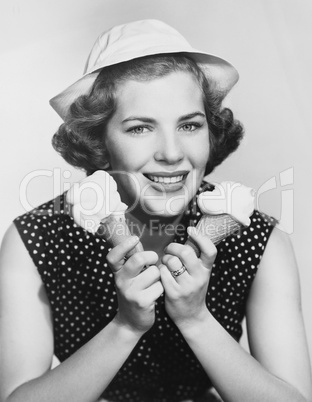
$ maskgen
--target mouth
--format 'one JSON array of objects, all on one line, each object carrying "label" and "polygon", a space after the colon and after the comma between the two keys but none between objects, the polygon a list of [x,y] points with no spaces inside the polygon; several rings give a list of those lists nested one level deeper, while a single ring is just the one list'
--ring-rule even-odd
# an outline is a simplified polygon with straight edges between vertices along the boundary
[{"label": "mouth", "polygon": [[148,179],[156,183],[172,184],[181,182],[185,179],[186,175],[184,177],[183,175],[168,177],[159,176],[149,175],[145,175]]},{"label": "mouth", "polygon": [[144,175],[150,182],[155,183],[156,188],[153,186],[156,190],[159,186],[159,189],[164,189],[169,192],[176,191],[180,190],[184,186],[186,177],[190,173],[187,171],[180,171],[176,172],[167,173],[167,172],[144,173]]},{"label": "mouth", "polygon": [[148,174],[144,174],[144,176],[154,183],[159,183],[167,185],[181,183],[185,180],[189,172],[184,171],[186,172],[178,172],[170,173],[163,172]]}]

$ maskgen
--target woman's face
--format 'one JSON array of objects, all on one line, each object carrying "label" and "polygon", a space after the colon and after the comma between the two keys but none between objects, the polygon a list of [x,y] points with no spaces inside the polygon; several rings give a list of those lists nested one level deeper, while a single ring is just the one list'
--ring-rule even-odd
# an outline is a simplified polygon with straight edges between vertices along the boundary
[{"label": "woman's face", "polygon": [[108,159],[122,199],[129,207],[150,214],[158,216],[174,216],[182,212],[195,194],[203,178],[209,154],[209,133],[201,91],[197,83],[191,74],[182,72],[176,72],[169,75],[149,81],[140,82],[131,80],[119,85],[117,92],[117,109],[107,126],[104,138],[108,153]]}]

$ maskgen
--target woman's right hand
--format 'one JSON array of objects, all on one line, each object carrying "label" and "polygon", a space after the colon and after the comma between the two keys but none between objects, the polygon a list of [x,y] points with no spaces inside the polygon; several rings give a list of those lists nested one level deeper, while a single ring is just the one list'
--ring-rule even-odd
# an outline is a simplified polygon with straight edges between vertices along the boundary
[{"label": "woman's right hand", "polygon": [[[158,260],[158,255],[152,251],[144,251],[136,253],[126,260],[125,257],[130,250],[138,244],[139,238],[134,235],[125,241],[113,248],[107,255],[107,261],[114,275],[116,289],[118,300],[118,311],[115,320],[122,325],[128,326],[131,330],[143,334],[151,328],[155,320],[155,303],[164,290],[160,280],[160,272],[156,264]],[[144,270],[145,265],[149,269]]]}]

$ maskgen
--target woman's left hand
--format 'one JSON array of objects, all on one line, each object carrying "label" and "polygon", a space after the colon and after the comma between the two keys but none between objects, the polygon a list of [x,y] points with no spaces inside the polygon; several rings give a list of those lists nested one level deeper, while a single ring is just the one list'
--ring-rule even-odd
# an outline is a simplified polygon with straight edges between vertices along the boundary
[{"label": "woman's left hand", "polygon": [[[188,325],[192,325],[197,321],[202,319],[208,312],[206,305],[206,296],[212,267],[218,250],[207,236],[203,236],[197,233],[195,228],[189,226],[188,231],[190,236],[198,245],[201,251],[200,258],[197,257],[193,249],[189,246],[176,243],[172,243],[167,246],[160,267],[161,279],[165,292],[165,303],[166,311],[178,327]],[[176,271],[177,273],[184,271],[183,266],[187,269],[179,275],[174,277],[172,273]]]}]

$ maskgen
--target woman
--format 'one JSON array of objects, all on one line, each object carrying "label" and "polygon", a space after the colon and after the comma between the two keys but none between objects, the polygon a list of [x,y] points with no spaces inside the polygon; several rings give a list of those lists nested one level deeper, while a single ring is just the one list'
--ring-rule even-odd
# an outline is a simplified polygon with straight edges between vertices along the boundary
[{"label": "woman", "polygon": [[[5,236],[1,254],[1,402],[20,401],[95,401],[101,397],[111,401],[153,401],[218,400],[216,389],[224,401],[309,401],[312,397],[309,362],[300,305],[298,275],[290,244],[283,234],[274,228],[274,221],[255,211],[251,225],[239,237],[231,236],[216,248],[207,237],[190,228],[200,217],[195,197],[208,186],[202,179],[238,147],[243,127],[234,119],[230,110],[222,108],[222,99],[239,78],[236,70],[223,59],[194,50],[176,31],[159,21],[146,20],[115,27],[100,37],[90,55],[85,75],[50,102],[65,121],[53,139],[54,146],[70,164],[84,169],[89,175],[99,170],[107,170],[117,182],[121,200],[129,206],[128,220],[138,231],[144,250],[125,258],[140,241],[135,235],[112,249],[99,235],[89,233],[74,223],[64,195],[16,219]],[[251,356],[237,343],[241,335],[241,321],[246,313]],[[185,244],[187,233],[200,247],[200,258]],[[53,352],[61,363],[50,371]],[[170,273],[178,271],[182,274],[174,277]]]}]

